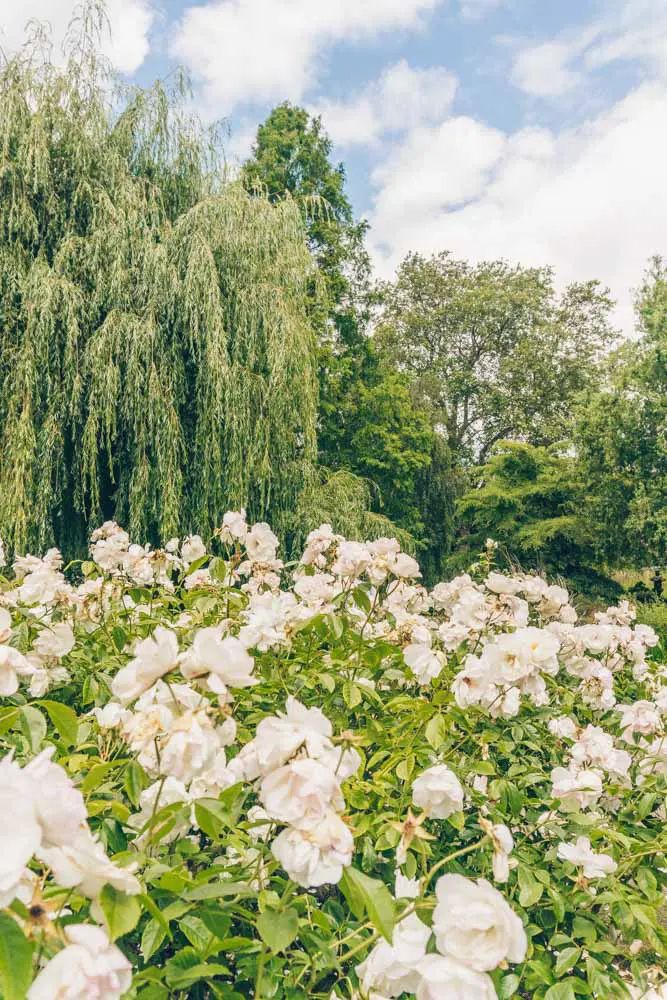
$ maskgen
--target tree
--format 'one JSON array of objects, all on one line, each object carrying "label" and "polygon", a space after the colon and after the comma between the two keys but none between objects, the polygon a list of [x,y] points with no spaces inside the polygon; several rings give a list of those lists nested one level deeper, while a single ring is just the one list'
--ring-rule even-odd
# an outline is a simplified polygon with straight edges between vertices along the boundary
[{"label": "tree", "polygon": [[64,71],[38,59],[27,49],[0,67],[0,532],[12,547],[37,547],[56,542],[72,553],[99,519],[116,516],[138,538],[162,539],[191,528],[210,533],[226,508],[247,504],[254,517],[269,516],[283,525],[305,482],[315,474],[317,390],[313,336],[305,307],[313,271],[299,208],[290,197],[275,204],[224,182],[215,135],[204,131],[161,86],[128,95],[120,113],[112,112],[111,93],[96,54],[97,5],[87,4]]},{"label": "tree", "polygon": [[589,487],[590,520],[596,526],[601,556],[613,564],[642,566],[653,562],[664,563],[667,558],[667,265],[656,257],[650,264],[636,301],[640,339],[625,345],[609,360],[607,383],[600,391],[590,396],[580,412],[576,440],[581,462]]},{"label": "tree", "polygon": [[572,448],[535,446],[524,443],[505,441],[498,444],[480,472],[480,483],[462,496],[458,504],[458,512],[468,531],[459,549],[459,557],[467,565],[484,546],[487,537],[496,540],[510,561],[525,569],[559,574],[573,582],[580,591],[597,593],[613,599],[616,589],[614,584],[597,570],[596,530],[586,517],[587,482]]},{"label": "tree", "polygon": [[355,221],[351,204],[345,192],[345,172],[342,163],[335,165],[331,162],[332,144],[322,126],[321,118],[312,116],[303,108],[284,102],[272,110],[265,122],[259,126],[252,154],[243,167],[243,182],[249,191],[265,193],[273,203],[280,202],[288,194],[295,199],[302,212],[309,246],[323,281],[320,296],[314,293],[311,305],[314,321],[320,335],[324,335],[327,321],[333,323],[339,339],[346,345],[361,344],[358,313],[363,297],[359,292],[368,288],[371,263],[364,245],[367,223]]},{"label": "tree", "polygon": [[[243,181],[249,191],[265,192],[274,203],[290,195],[299,204],[321,280],[318,287],[313,284],[310,315],[318,341],[319,400],[318,415],[318,454],[321,465],[334,473],[329,490],[317,484],[312,495],[318,510],[338,511],[338,522],[346,533],[354,535],[363,501],[385,520],[364,522],[366,532],[381,524],[385,533],[402,527],[414,537],[428,571],[441,565],[451,527],[444,505],[438,512],[434,498],[452,503],[453,495],[426,409],[417,406],[408,389],[409,381],[368,336],[369,311],[374,299],[370,284],[370,262],[364,245],[367,223],[356,221],[345,188],[344,166],[332,163],[332,145],[318,117],[312,117],[303,109],[285,102],[274,109],[259,128],[251,157],[243,168]],[[436,546],[440,555],[430,559],[424,547]],[[346,487],[349,512],[340,513]],[[353,473],[365,481],[355,484],[352,476],[343,473]],[[436,483],[435,467],[443,471]]]},{"label": "tree", "polygon": [[570,420],[574,396],[596,382],[596,363],[613,336],[609,325],[610,297],[595,281],[572,285],[560,296],[556,295],[551,269],[514,267],[500,261],[471,265],[444,252],[429,258],[411,253],[399,267],[395,282],[384,287],[384,307],[378,330],[378,340],[403,372],[411,376],[416,394],[432,411],[434,423],[441,428],[454,458],[465,463],[484,461],[497,441],[507,438],[520,438],[539,445],[560,440]]}]

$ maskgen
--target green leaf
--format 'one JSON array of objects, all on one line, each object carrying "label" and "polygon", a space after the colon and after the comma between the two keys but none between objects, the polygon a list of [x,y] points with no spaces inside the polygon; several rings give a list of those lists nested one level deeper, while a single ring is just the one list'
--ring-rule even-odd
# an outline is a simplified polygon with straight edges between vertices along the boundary
[{"label": "green leaf", "polygon": [[502,979],[500,986],[499,996],[502,1000],[506,1000],[516,994],[520,983],[520,977],[514,974],[510,974]]},{"label": "green leaf", "polygon": [[144,961],[148,961],[156,951],[160,948],[166,937],[166,932],[160,923],[156,919],[151,919],[145,926],[142,934],[141,943],[141,953]]},{"label": "green leaf", "polygon": [[244,790],[242,783],[238,783],[224,790],[217,799],[207,798],[198,799],[195,803],[195,814],[199,825],[206,834],[214,839],[218,837],[224,829],[236,827],[240,819],[247,794]]},{"label": "green leaf", "polygon": [[355,916],[360,917],[359,908],[362,907],[375,928],[391,943],[396,919],[394,901],[386,885],[381,881],[370,877],[352,867],[346,867],[339,885]]},{"label": "green leaf", "polygon": [[24,1000],[32,980],[32,961],[33,943],[27,940],[17,923],[13,918],[6,914],[0,912],[0,984],[3,1000]]},{"label": "green leaf", "polygon": [[359,585],[352,592],[355,603],[368,615],[371,611],[372,606],[370,599],[366,590],[363,586]]},{"label": "green leaf", "polygon": [[133,930],[138,922],[141,912],[141,906],[136,896],[131,896],[116,889],[108,884],[102,890],[100,902],[108,928],[110,939],[113,941]]},{"label": "green leaf", "polygon": [[127,642],[127,636],[124,630],[119,626],[115,626],[112,630],[112,638],[117,651],[122,652]]},{"label": "green leaf", "polygon": [[522,867],[519,871],[519,884],[520,888],[519,899],[520,904],[525,907],[530,907],[539,901],[544,891],[544,886],[536,880],[532,874],[527,868]]},{"label": "green leaf", "polygon": [[21,708],[9,706],[4,708],[0,709],[0,736],[5,734],[17,721],[20,718]]},{"label": "green leaf", "polygon": [[354,708],[361,702],[362,698],[360,689],[353,681],[345,681],[343,685],[343,697],[348,708]]},{"label": "green leaf", "polygon": [[85,777],[82,783],[81,788],[84,794],[92,791],[100,785],[110,772],[129,763],[127,758],[104,762],[96,765],[92,767]]},{"label": "green leaf", "polygon": [[581,954],[581,949],[577,947],[570,947],[564,949],[558,954],[555,967],[555,973],[558,978],[564,973],[573,968],[578,961]]},{"label": "green leaf", "polygon": [[231,923],[231,919],[230,915],[221,909],[210,908],[205,910],[198,910],[198,914],[204,924],[214,936],[220,939],[224,939],[228,936]]},{"label": "green leaf", "polygon": [[48,700],[36,702],[47,711],[52,723],[57,730],[63,742],[70,746],[76,745],[79,725],[79,720],[76,714],[72,708],[58,702]]},{"label": "green leaf", "polygon": [[25,706],[21,708],[21,727],[23,734],[30,744],[33,753],[37,753],[39,750],[47,732],[47,724],[45,719],[41,712],[32,706]]},{"label": "green leaf", "polygon": [[544,1000],[575,1000],[575,995],[572,983],[577,981],[569,979],[550,987],[545,996]]},{"label": "green leaf", "polygon": [[289,908],[284,910],[266,909],[259,916],[257,922],[257,929],[262,939],[274,953],[285,951],[298,935],[298,914],[295,909]]},{"label": "green leaf", "polygon": [[142,791],[148,786],[148,780],[146,774],[142,767],[135,761],[130,761],[125,771],[123,782],[123,786],[132,804],[137,808],[139,807],[140,796]]},{"label": "green leaf", "polygon": [[171,987],[176,990],[180,990],[198,981],[221,975],[231,975],[230,968],[219,963],[199,963],[186,969],[171,972],[168,977],[168,982]]},{"label": "green leaf", "polygon": [[251,890],[248,883],[221,881],[198,886],[184,893],[183,898],[189,901],[193,901],[211,899],[228,896],[243,896],[248,897],[257,895],[256,890]]},{"label": "green leaf", "polygon": [[436,714],[430,720],[426,727],[425,732],[426,739],[433,749],[437,751],[445,740],[447,733],[447,727],[444,718],[441,714]]}]

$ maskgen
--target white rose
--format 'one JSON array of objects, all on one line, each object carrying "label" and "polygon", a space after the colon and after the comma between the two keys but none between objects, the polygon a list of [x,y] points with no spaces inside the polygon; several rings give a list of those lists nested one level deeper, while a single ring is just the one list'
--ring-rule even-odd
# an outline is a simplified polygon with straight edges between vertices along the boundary
[{"label": "white rose", "polygon": [[319,823],[307,829],[285,828],[271,844],[271,851],[292,880],[304,887],[315,887],[325,884],[337,884],[342,876],[343,868],[351,864],[354,845],[352,835],[347,826],[334,811],[326,814]]},{"label": "white rose", "polygon": [[118,702],[110,701],[102,708],[97,708],[93,710],[99,728],[105,730],[114,729],[120,726],[125,720],[129,718],[131,713]]},{"label": "white rose", "polygon": [[3,822],[0,826],[0,907],[9,906],[16,894],[26,866],[41,842],[42,834],[33,799],[24,772],[8,755],[0,761],[0,815],[11,818],[11,822]]},{"label": "white rose", "polygon": [[121,702],[128,703],[149,689],[157,680],[176,666],[178,658],[178,641],[176,635],[170,630],[158,625],[152,636],[140,641],[135,648],[135,658],[117,673],[112,682],[112,692]]},{"label": "white rose", "polygon": [[193,535],[184,539],[181,549],[181,557],[186,567],[198,560],[206,555],[206,548],[200,536],[198,535]]},{"label": "white rose", "polygon": [[211,672],[216,675],[226,686],[242,688],[251,686],[259,683],[252,675],[254,668],[254,660],[240,640],[232,636],[222,637],[219,630],[211,626],[198,631],[189,650],[180,657],[180,665],[183,676],[189,679]]},{"label": "white rose", "polygon": [[279,543],[278,539],[272,531],[267,523],[262,522],[254,524],[245,539],[246,550],[250,559],[255,562],[268,563],[274,561]]},{"label": "white rose", "polygon": [[16,648],[0,643],[0,696],[7,697],[18,692],[20,676],[31,676],[36,668]]},{"label": "white rose", "polygon": [[286,712],[267,717],[261,720],[256,729],[255,738],[252,742],[259,773],[266,774],[285,763],[302,747],[310,757],[316,758],[323,752],[333,749],[331,724],[319,708],[308,709],[294,697],[288,696],[286,706]]},{"label": "white rose", "polygon": [[4,608],[0,607],[0,643],[5,643],[10,637],[12,625],[12,621],[10,613]]},{"label": "white rose", "polygon": [[413,913],[399,922],[394,929],[391,946],[386,940],[380,941],[372,950],[364,961],[356,969],[364,994],[374,990],[388,997],[396,997],[405,992],[414,993],[420,982],[420,976],[417,970],[418,965],[425,956],[427,943],[431,935],[430,929]]},{"label": "white rose", "polygon": [[484,878],[474,882],[458,874],[446,874],[439,879],[436,885],[437,904],[433,913],[433,927],[439,952],[460,961],[479,972],[494,970],[503,961],[522,962],[526,954],[527,940],[523,924],[502,895]]},{"label": "white rose", "polygon": [[41,631],[34,642],[33,651],[41,657],[61,658],[68,654],[74,647],[75,639],[71,624],[64,622],[60,622],[48,626]]},{"label": "white rose", "polygon": [[50,760],[55,747],[48,747],[24,767],[23,772],[28,782],[29,794],[32,795],[38,820],[42,828],[43,843],[48,846],[72,843],[81,828],[87,827],[87,811],[83,797],[63,768]]},{"label": "white rose", "polygon": [[562,716],[549,720],[548,727],[550,733],[558,738],[565,738],[573,740],[577,740],[577,727],[575,722],[570,718],[566,716]]},{"label": "white rose", "polygon": [[575,844],[567,844],[561,843],[558,848],[558,857],[575,865],[582,867],[583,875],[587,878],[601,878],[612,873],[617,869],[617,864],[610,855],[592,852],[590,838],[582,836],[577,838]]},{"label": "white rose", "polygon": [[403,578],[412,578],[421,576],[421,572],[417,560],[403,552],[399,552],[395,557],[391,565],[392,571],[396,576]]},{"label": "white rose", "polygon": [[274,771],[263,779],[260,791],[260,799],[268,814],[276,820],[303,828],[318,823],[332,807],[339,811],[345,807],[337,776],[327,767],[316,760],[308,758],[300,758]]},{"label": "white rose", "polygon": [[455,774],[444,764],[429,767],[417,777],[413,783],[412,790],[412,800],[415,805],[423,809],[430,818],[444,819],[463,808],[464,793],[461,785]]},{"label": "white rose", "polygon": [[522,590],[522,584],[520,580],[494,571],[489,574],[484,582],[486,587],[494,593],[501,595],[515,595]]},{"label": "white rose", "polygon": [[405,662],[421,685],[425,686],[438,677],[442,671],[446,661],[443,653],[432,649],[429,643],[413,642],[405,648],[403,654]]},{"label": "white rose", "polygon": [[416,990],[416,1000],[497,1000],[497,995],[492,979],[484,972],[476,971],[450,957],[432,954],[424,957],[418,967],[420,980]]},{"label": "white rose", "polygon": [[214,727],[212,720],[202,711],[189,711],[176,718],[168,734],[161,741],[159,772],[163,775],[170,775],[187,784],[194,778],[212,767],[222,744],[219,733]]},{"label": "white rose", "polygon": [[552,786],[551,797],[560,800],[560,809],[565,812],[571,812],[594,805],[602,793],[602,782],[599,774],[593,771],[585,770],[574,771],[561,767],[557,767],[551,771]]},{"label": "white rose", "polygon": [[37,857],[51,868],[56,882],[64,888],[78,887],[80,892],[92,899],[97,899],[105,885],[109,884],[118,890],[130,894],[138,894],[142,888],[134,875],[114,864],[107,856],[102,845],[87,828],[81,830],[70,844],[49,848],[42,848],[37,851]]},{"label": "white rose", "polygon": [[52,959],[39,974],[28,991],[26,1000],[117,1000],[130,989],[132,979],[131,964],[117,947],[110,943],[108,936],[101,928],[87,925],[69,925],[63,931],[69,944]]},{"label": "white rose", "polygon": [[228,542],[234,540],[243,541],[247,534],[248,529],[245,510],[241,509],[239,512],[232,511],[226,512],[223,518],[221,530],[220,534],[223,541]]}]

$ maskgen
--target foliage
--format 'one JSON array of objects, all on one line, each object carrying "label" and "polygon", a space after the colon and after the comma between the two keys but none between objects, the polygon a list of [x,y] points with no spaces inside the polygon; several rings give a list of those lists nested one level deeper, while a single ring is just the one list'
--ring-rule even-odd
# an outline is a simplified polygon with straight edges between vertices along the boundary
[{"label": "foliage", "polygon": [[510,558],[526,569],[544,568],[550,572],[559,571],[565,575],[591,565],[595,557],[594,538],[582,514],[585,502],[585,483],[574,456],[566,454],[558,447],[538,447],[518,442],[505,441],[500,443],[488,461],[479,471],[480,483],[465,494],[458,503],[458,512],[469,533],[467,540],[471,554],[483,546],[485,538],[492,537],[508,552]]},{"label": "foliage", "polygon": [[0,67],[0,488],[0,529],[12,548],[60,543],[69,552],[83,546],[92,523],[116,515],[142,537],[165,537],[196,524],[210,533],[227,506],[244,503],[256,514],[283,523],[316,459],[316,377],[313,339],[305,310],[313,273],[299,209],[289,197],[275,205],[223,180],[215,137],[187,115],[184,104],[161,87],[130,93],[118,111],[96,54],[92,20],[96,7],[88,4],[80,31],[70,37],[70,58],[64,71],[38,59],[41,49],[28,47]]},{"label": "foliage", "polygon": [[332,321],[341,343],[360,345],[358,309],[362,300],[359,293],[369,283],[370,263],[363,241],[368,225],[354,220],[351,204],[345,192],[345,174],[343,164],[331,164],[332,143],[324,131],[320,117],[312,117],[305,109],[284,102],[272,110],[265,122],[259,126],[252,154],[243,167],[243,182],[249,191],[267,195],[273,203],[279,203],[287,196],[292,197],[300,207],[306,229],[309,247],[323,280],[324,294],[315,297],[312,305],[314,326],[323,335],[328,320]]},{"label": "foliage", "polygon": [[667,267],[656,258],[649,269],[637,300],[640,340],[624,345],[610,361],[610,382],[582,408],[575,438],[593,503],[592,518],[598,532],[601,554],[612,563],[641,566],[667,559]]},{"label": "foliage", "polygon": [[[372,510],[373,506],[380,506],[375,483],[345,469],[334,471],[321,467],[318,476],[307,485],[300,496],[293,519],[293,537],[289,550],[302,548],[314,522],[330,524],[336,532],[354,538],[381,538],[397,528],[386,516]],[[399,531],[398,535],[402,546],[408,553],[415,549],[415,539],[409,531]]]},{"label": "foliage", "polygon": [[410,375],[420,396],[433,412],[435,423],[442,427],[452,455],[465,462],[485,461],[496,441],[520,436],[537,445],[560,441],[570,420],[573,396],[596,381],[596,362],[612,337],[609,325],[610,298],[595,282],[573,284],[559,297],[555,291],[551,269],[512,267],[501,260],[471,265],[444,252],[427,259],[417,254],[409,254],[399,267],[395,283],[385,286],[383,314],[377,336],[399,367]]},{"label": "foliage", "polygon": [[277,540],[266,524],[248,528],[241,513],[225,515],[211,554],[196,536],[155,551],[137,546],[113,523],[97,531],[79,584],[65,582],[56,553],[18,560],[0,592],[0,745],[0,788],[9,822],[0,831],[3,942],[15,938],[11,951],[0,947],[0,980],[5,996],[21,996],[38,966],[42,982],[29,998],[54,995],[65,981],[72,995],[167,1000],[168,996],[289,999],[411,994],[485,1000],[493,996],[554,1000],[582,996],[637,998],[663,981],[667,935],[658,917],[666,882],[665,802],[665,670],[646,658],[656,638],[648,628],[632,628],[633,609],[622,604],[579,626],[565,591],[535,576],[498,574],[487,551],[475,573],[425,591],[416,583],[417,565],[387,538],[363,545],[342,539],[325,526],[312,533],[292,577],[276,557]]},{"label": "foliage", "polygon": [[[454,499],[450,465],[443,462],[427,411],[408,392],[408,382],[366,333],[373,296],[370,286],[370,262],[363,243],[367,225],[356,221],[345,188],[344,166],[332,164],[332,145],[319,117],[310,116],[305,109],[284,103],[275,108],[259,128],[252,155],[243,168],[244,183],[250,191],[266,192],[274,203],[290,195],[300,207],[308,235],[308,243],[322,280],[309,313],[318,342],[319,401],[318,410],[318,456],[323,469],[345,474],[332,481],[338,488],[343,482],[350,488],[347,497],[338,496],[350,511],[321,518],[342,526],[341,517],[347,518],[344,533],[359,536],[357,498],[367,496],[373,512],[389,519],[389,533],[402,529],[410,533],[427,556],[428,568],[442,569],[442,555],[451,540],[451,519],[447,513]],[[354,483],[350,472],[371,484]],[[315,495],[308,489],[302,500]],[[312,516],[307,527],[318,521]]]}]

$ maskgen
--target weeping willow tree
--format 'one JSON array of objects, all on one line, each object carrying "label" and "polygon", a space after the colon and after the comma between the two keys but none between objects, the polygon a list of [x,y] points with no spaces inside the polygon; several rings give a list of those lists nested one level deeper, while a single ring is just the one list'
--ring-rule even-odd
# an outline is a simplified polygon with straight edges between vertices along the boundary
[{"label": "weeping willow tree", "polygon": [[314,477],[317,396],[313,336],[305,311],[314,273],[299,210],[289,198],[273,205],[226,181],[219,140],[186,112],[183,97],[158,85],[148,91],[114,92],[98,55],[96,37],[102,15],[95,2],[86,4],[68,37],[66,66],[58,68],[45,53],[45,36],[37,29],[25,49],[0,67],[0,533],[15,550],[57,543],[70,553],[81,547],[91,526],[110,516],[120,520],[137,539],[164,538],[183,530],[211,531],[227,508],[245,505],[253,517],[268,517],[282,530],[302,490]]}]

